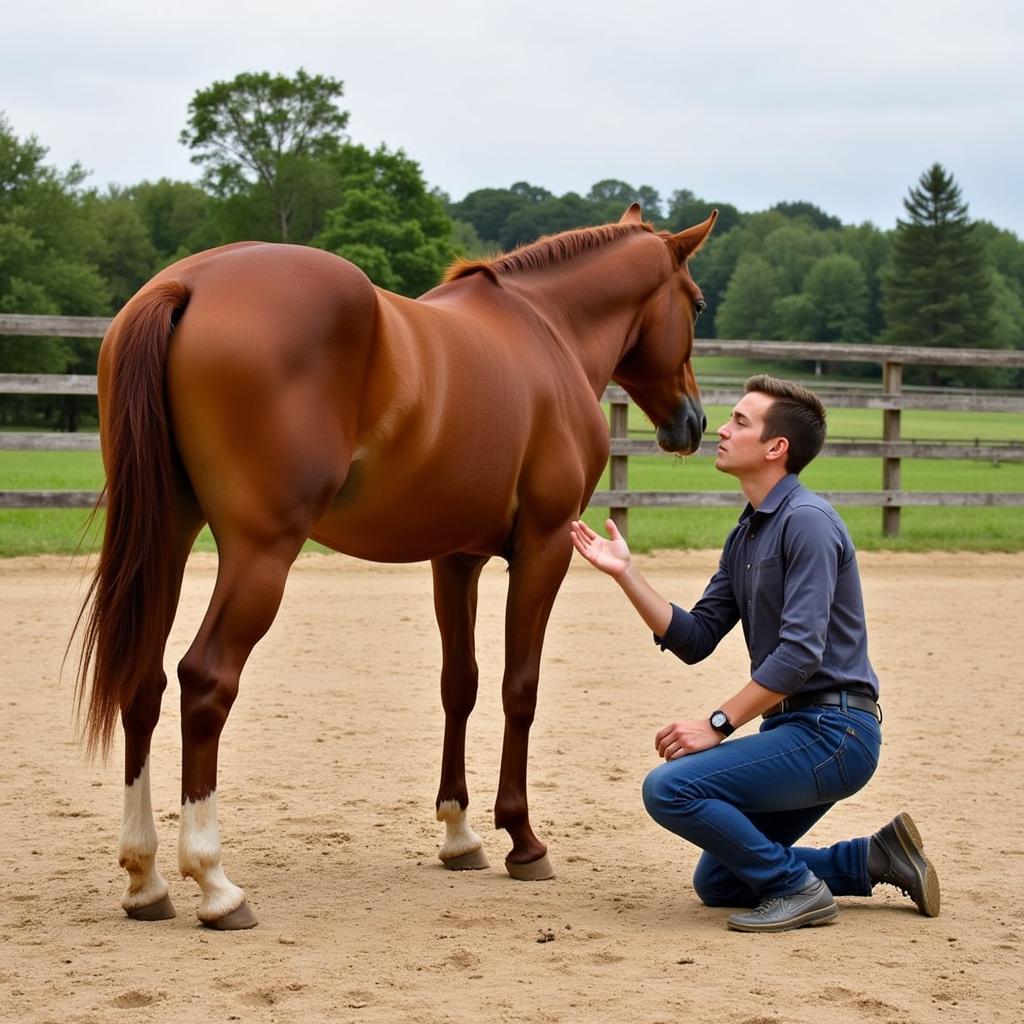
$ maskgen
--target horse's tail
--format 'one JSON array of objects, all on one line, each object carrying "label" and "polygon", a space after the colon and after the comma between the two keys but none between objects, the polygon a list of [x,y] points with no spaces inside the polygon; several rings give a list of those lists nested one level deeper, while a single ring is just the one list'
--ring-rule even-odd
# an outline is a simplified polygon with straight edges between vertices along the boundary
[{"label": "horse's tail", "polygon": [[76,706],[80,717],[85,705],[83,736],[89,755],[107,754],[120,710],[131,702],[152,669],[154,652],[163,650],[174,592],[168,583],[172,545],[172,519],[177,475],[170,428],[165,381],[167,356],[172,330],[190,298],[190,290],[180,282],[166,281],[151,286],[130,301],[104,342],[114,346],[100,381],[101,436],[107,480],[96,508],[106,495],[106,519],[100,557],[75,627],[85,622],[77,679]]}]

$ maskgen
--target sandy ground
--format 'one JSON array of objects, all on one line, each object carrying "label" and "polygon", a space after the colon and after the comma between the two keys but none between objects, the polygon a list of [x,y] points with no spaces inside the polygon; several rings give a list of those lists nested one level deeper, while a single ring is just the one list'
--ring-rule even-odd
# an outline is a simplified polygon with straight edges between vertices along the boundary
[{"label": "sandy ground", "polygon": [[[450,873],[435,858],[443,827],[432,817],[443,725],[437,690],[439,658],[427,566],[375,566],[338,557],[304,556],[293,570],[281,615],[250,661],[221,749],[220,802],[226,869],[245,889],[262,923],[250,933],[212,933],[196,925],[198,890],[176,876],[178,712],[173,683],[154,742],[154,801],[161,840],[160,862],[179,912],[174,921],[146,924],[128,920],[118,906],[124,880],[115,860],[122,793],[119,752],[107,767],[82,761],[70,722],[70,681],[57,682],[59,663],[79,594],[82,566],[53,558],[0,561],[0,1021],[343,1021],[822,1022],[1018,1022],[1024,1019],[1023,925],[1024,829],[1021,819],[1021,639],[1024,616],[1023,556],[867,554],[861,558],[872,640],[887,715],[882,763],[871,785],[823,819],[808,839],[822,843],[872,832],[902,808],[914,814],[943,880],[943,915],[929,921],[893,889],[866,900],[844,899],[838,924],[772,937],[727,932],[724,911],[702,908],[689,885],[696,852],[650,822],[639,799],[640,781],[655,761],[653,733],[671,719],[706,712],[747,679],[739,631],[711,660],[692,670],[656,650],[612,583],[580,563],[570,571],[549,630],[531,753],[531,816],[559,875],[544,883],[512,882],[501,867],[508,839],[488,826],[499,762],[501,625],[505,578],[499,562],[484,572],[478,635],[483,683],[467,746],[472,811],[493,865],[488,872]],[[696,598],[717,558],[716,553],[658,553],[639,560],[658,586],[684,604]],[[193,558],[166,662],[173,667],[194,633],[213,584],[214,557]]]}]

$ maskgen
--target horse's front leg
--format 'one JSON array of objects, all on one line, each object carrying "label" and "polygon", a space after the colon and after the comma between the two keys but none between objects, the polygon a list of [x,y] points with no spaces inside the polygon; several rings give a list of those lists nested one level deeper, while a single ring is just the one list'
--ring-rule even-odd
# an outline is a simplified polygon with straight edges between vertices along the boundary
[{"label": "horse's front leg", "polygon": [[475,657],[475,625],[479,576],[487,559],[482,557],[454,555],[432,561],[435,611],[442,642],[441,696],[445,715],[445,728],[440,780],[436,804],[437,817],[446,825],[446,837],[439,851],[439,857],[446,868],[454,870],[479,869],[489,867],[480,838],[469,825],[467,816],[468,790],[465,774],[465,743],[467,720],[475,705],[478,686],[478,669]]},{"label": "horse's front leg", "polygon": [[540,661],[546,625],[557,593],[568,567],[572,551],[567,522],[564,528],[539,537],[520,535],[517,553],[510,565],[510,578],[506,612],[506,640],[503,700],[505,726],[499,783],[495,807],[495,825],[509,832],[514,846],[504,861],[509,874],[516,879],[533,880],[552,878],[554,874],[545,845],[535,836],[529,821],[527,797],[527,768],[529,733],[535,713]]}]

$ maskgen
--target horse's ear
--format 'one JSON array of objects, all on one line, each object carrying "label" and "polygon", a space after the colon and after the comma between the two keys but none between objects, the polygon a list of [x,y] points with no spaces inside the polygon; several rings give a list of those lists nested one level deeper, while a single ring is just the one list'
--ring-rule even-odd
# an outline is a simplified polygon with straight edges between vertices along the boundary
[{"label": "horse's ear", "polygon": [[668,243],[674,251],[680,263],[684,261],[697,252],[707,239],[718,216],[718,212],[715,208],[705,221],[669,237]]},{"label": "horse's ear", "polygon": [[642,209],[640,203],[633,202],[621,217],[619,223],[626,224],[637,224],[642,223]]}]

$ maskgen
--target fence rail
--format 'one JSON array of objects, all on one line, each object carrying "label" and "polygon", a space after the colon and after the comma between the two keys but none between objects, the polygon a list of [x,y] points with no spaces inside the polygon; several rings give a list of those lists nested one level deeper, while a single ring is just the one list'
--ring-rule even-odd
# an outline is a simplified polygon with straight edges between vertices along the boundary
[{"label": "fence rail", "polygon": [[[1024,351],[989,349],[951,349],[743,340],[731,341],[699,340],[698,356],[733,356],[759,360],[790,360],[835,363],[864,362],[882,366],[882,388],[853,390],[816,379],[815,390],[829,408],[865,408],[883,413],[882,441],[830,441],[823,450],[825,456],[881,458],[882,490],[823,492],[823,496],[835,505],[881,507],[885,535],[898,536],[901,508],[919,506],[978,507],[1024,507],[1024,493],[909,492],[901,488],[901,462],[908,458],[1024,461],[1024,442],[921,442],[901,439],[901,413],[905,410],[1024,412],[1024,397],[975,390],[905,391],[902,385],[902,366],[911,365],[1024,368]],[[632,491],[628,485],[628,458],[661,451],[653,441],[628,436],[628,397],[622,389],[611,385],[603,396],[610,409],[611,446],[609,490],[594,493],[590,505],[608,507],[623,533],[628,535],[628,510],[632,507],[736,507],[743,499],[735,491],[653,492]],[[111,322],[106,318],[0,314],[0,336],[100,338]],[[0,394],[95,395],[97,378],[91,375],[0,374]],[[19,433],[0,433],[0,450],[98,450],[97,434]],[[0,508],[87,508],[95,504],[97,493],[66,491],[0,491]],[[738,390],[717,385],[703,389],[704,403],[732,405]],[[714,456],[714,442],[703,442],[700,454]]]}]

